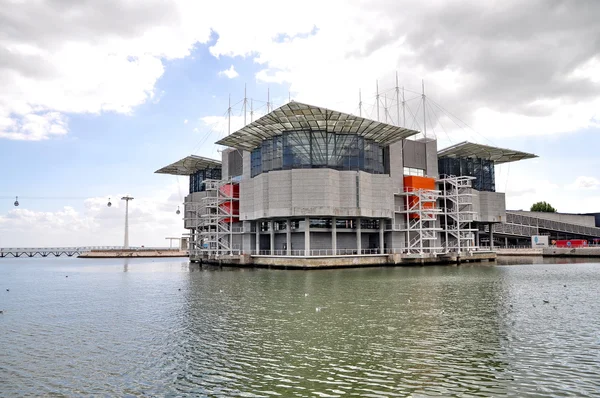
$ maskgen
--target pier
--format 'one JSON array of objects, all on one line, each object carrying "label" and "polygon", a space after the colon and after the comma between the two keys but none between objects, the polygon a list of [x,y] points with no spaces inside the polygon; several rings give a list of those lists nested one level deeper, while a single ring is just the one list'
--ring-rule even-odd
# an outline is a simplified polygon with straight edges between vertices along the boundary
[{"label": "pier", "polygon": [[18,258],[25,257],[29,258],[38,257],[60,257],[62,256],[71,257],[75,256],[81,258],[129,258],[162,257],[184,257],[188,255],[187,251],[176,248],[151,247],[147,248],[134,248],[124,249],[120,246],[90,246],[88,247],[56,247],[34,248],[0,248],[0,258]]},{"label": "pier", "polygon": [[65,256],[70,257],[88,252],[94,249],[102,249],[106,250],[110,249],[114,249],[114,247],[48,247],[44,248],[0,248],[0,258],[9,257],[17,258],[22,257],[45,257],[52,256],[56,257]]}]

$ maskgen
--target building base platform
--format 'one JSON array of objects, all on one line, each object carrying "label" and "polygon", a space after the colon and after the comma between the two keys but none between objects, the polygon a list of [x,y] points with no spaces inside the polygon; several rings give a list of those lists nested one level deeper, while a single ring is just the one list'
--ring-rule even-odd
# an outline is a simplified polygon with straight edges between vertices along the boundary
[{"label": "building base platform", "polygon": [[223,266],[290,269],[320,269],[381,266],[412,266],[435,265],[444,265],[488,261],[495,261],[497,253],[489,251],[478,251],[459,254],[455,253],[440,255],[425,254],[421,255],[399,254],[357,255],[333,256],[283,256],[249,255],[195,256],[191,256],[189,261],[203,264]]}]

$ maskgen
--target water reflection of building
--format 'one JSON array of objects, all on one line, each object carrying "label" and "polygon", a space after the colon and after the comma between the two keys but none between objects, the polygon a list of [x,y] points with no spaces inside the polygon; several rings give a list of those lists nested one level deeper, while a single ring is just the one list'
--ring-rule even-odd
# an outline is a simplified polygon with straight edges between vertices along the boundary
[{"label": "water reflection of building", "polygon": [[418,131],[297,102],[290,102],[216,142],[227,147],[222,153],[222,161],[191,155],[156,172],[190,176],[190,192],[185,201],[185,226],[190,232],[190,254],[193,259],[234,254],[260,255],[286,257],[301,256],[373,256],[394,253],[435,256],[449,252],[471,251],[477,248],[481,226],[505,221],[505,195],[494,191],[494,165],[534,157],[527,153],[468,143],[459,144],[438,152],[436,140],[431,138],[414,139]]}]

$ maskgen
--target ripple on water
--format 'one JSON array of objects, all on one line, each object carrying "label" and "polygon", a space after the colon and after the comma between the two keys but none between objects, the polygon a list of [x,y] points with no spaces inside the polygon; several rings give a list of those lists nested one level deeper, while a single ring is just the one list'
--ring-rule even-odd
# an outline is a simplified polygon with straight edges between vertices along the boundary
[{"label": "ripple on water", "polygon": [[600,264],[538,265],[499,267],[441,267],[333,270],[313,272],[218,270],[154,262],[149,273],[143,261],[129,263],[126,269],[109,262],[91,267],[76,260],[60,262],[60,272],[55,272],[51,261],[23,262],[21,266],[0,268],[0,279],[12,287],[9,295],[0,296],[0,304],[6,311],[0,318],[0,396],[57,395],[78,396],[101,395],[128,396],[234,396],[257,397],[282,396],[462,396],[595,396],[600,389],[600,356],[598,335],[600,310],[595,291],[600,281]]}]

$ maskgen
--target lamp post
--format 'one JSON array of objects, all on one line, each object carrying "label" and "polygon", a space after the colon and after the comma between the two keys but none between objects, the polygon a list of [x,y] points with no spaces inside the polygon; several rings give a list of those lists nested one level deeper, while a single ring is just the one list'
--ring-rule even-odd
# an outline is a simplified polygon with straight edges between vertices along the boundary
[{"label": "lamp post", "polygon": [[125,221],[124,240],[124,250],[129,249],[128,225],[128,203],[129,201],[135,199],[132,197],[126,196],[121,198],[121,200],[125,200],[126,201],[125,216]]}]

